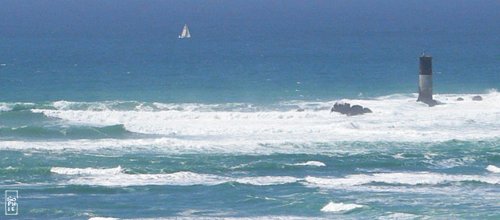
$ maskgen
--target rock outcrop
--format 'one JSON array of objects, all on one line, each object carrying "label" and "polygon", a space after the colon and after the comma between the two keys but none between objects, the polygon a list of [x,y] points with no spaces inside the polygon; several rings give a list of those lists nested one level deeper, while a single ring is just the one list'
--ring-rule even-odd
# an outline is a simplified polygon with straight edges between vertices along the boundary
[{"label": "rock outcrop", "polygon": [[472,99],[474,101],[482,101],[483,99],[481,96],[477,95],[478,96],[473,96]]},{"label": "rock outcrop", "polygon": [[338,103],[335,103],[331,110],[331,112],[338,112],[349,116],[360,115],[367,113],[372,113],[371,109],[358,105],[354,105],[352,106],[348,103],[336,102]]}]

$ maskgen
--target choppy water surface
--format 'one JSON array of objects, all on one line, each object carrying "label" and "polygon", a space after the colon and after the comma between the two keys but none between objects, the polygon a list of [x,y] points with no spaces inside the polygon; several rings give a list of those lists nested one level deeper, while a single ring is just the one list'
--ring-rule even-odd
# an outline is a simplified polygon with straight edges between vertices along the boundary
[{"label": "choppy water surface", "polygon": [[[400,94],[369,99],[343,100],[370,106],[375,113],[352,117],[329,112],[333,101],[313,102],[295,101],[264,105],[241,103],[219,104],[177,104],[119,101],[91,102],[1,103],[0,119],[2,123],[0,147],[3,159],[0,163],[1,187],[7,189],[19,189],[21,197],[20,203],[25,217],[66,218],[114,217],[119,218],[195,217],[268,218],[354,218],[370,216],[374,218],[494,218],[499,217],[500,177],[500,159],[499,142],[500,128],[499,93],[491,90],[480,103],[469,99],[474,94],[447,94],[436,97],[447,104],[430,108],[414,101],[416,94]],[[456,97],[464,97],[466,101],[456,101]]]},{"label": "choppy water surface", "polygon": [[[410,1],[389,0],[329,1],[268,0],[236,1],[135,1],[130,0],[84,1],[4,0],[0,9],[0,190],[19,190],[19,219],[34,219],[164,218],[305,219],[500,219],[500,25],[500,3],[496,1]],[[418,58],[424,51],[433,57],[433,78],[435,98],[444,104],[430,108],[417,102]],[[374,113],[350,117],[329,111],[337,100],[369,107]],[[193,38],[180,40],[176,37],[187,22]],[[471,101],[474,95],[482,95],[483,101]]]}]

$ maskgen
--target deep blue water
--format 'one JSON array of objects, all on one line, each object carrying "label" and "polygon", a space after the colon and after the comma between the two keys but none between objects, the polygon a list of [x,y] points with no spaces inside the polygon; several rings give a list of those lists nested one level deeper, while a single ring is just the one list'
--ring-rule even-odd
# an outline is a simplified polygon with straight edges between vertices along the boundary
[{"label": "deep blue water", "polygon": [[[0,27],[0,189],[19,189],[19,218],[56,219],[104,217],[123,218],[218,218],[333,218],[406,219],[423,218],[494,219],[500,217],[500,104],[500,18],[498,1],[275,1],[2,1]],[[431,108],[416,102],[418,58],[424,51],[433,56],[434,97],[445,104]],[[334,102],[341,100],[370,107],[373,114],[351,117],[329,112]],[[192,39],[177,39],[184,22],[189,25]],[[482,102],[471,101],[472,95],[482,95]]]},{"label": "deep blue water", "polygon": [[[434,68],[437,92],[446,93],[482,92],[486,89],[499,87],[499,16],[495,13],[499,6],[497,1],[484,1],[481,5],[453,1],[400,3],[393,1],[374,3],[370,1],[356,3],[321,1],[311,3],[271,1],[206,3],[172,2],[153,3],[143,2],[115,4],[108,3],[94,8],[96,2],[80,3],[54,1],[42,3],[10,3],[1,11],[5,18],[1,23],[0,60],[5,66],[1,66],[0,91],[3,101],[19,101],[76,100],[80,101],[111,100],[137,100],[175,102],[272,102],[294,99],[308,100],[353,97],[361,93],[371,97],[396,93],[416,92],[417,58],[425,51],[434,56]],[[193,37],[187,41],[176,39],[184,22],[188,23]]]}]

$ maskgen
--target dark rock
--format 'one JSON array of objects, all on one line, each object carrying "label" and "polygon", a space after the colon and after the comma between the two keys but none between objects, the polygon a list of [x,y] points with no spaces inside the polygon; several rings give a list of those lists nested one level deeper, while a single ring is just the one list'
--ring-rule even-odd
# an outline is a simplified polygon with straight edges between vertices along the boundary
[{"label": "dark rock", "polygon": [[341,103],[337,102],[337,104],[336,102],[331,110],[331,112],[338,112],[342,114],[347,114],[350,110],[351,107],[349,103]]},{"label": "dark rock", "polygon": [[303,112],[306,111],[302,108],[299,108],[298,107],[297,112]]},{"label": "dark rock", "polygon": [[354,105],[352,106],[348,103],[342,103],[336,102],[338,103],[335,103],[331,110],[331,112],[338,112],[349,116],[360,115],[367,113],[372,113],[371,109],[362,107],[363,106],[358,105]]},{"label": "dark rock", "polygon": [[477,95],[478,96],[473,96],[472,99],[474,101],[482,101],[483,99],[481,96]]},{"label": "dark rock", "polygon": [[348,112],[348,115],[359,115],[364,113],[363,108],[362,106],[358,105],[353,105],[350,110],[350,112]]},{"label": "dark rock", "polygon": [[460,97],[455,100],[457,101],[463,101],[465,100],[461,97]]}]

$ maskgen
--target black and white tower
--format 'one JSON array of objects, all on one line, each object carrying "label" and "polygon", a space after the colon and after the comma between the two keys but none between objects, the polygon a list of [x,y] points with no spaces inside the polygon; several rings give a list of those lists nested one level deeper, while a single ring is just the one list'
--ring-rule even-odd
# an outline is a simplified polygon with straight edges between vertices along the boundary
[{"label": "black and white tower", "polygon": [[433,99],[433,92],[432,69],[432,57],[424,53],[420,58],[419,73],[419,93],[417,101],[419,101],[428,104],[429,106],[433,106],[437,104],[437,103],[438,102]]}]

